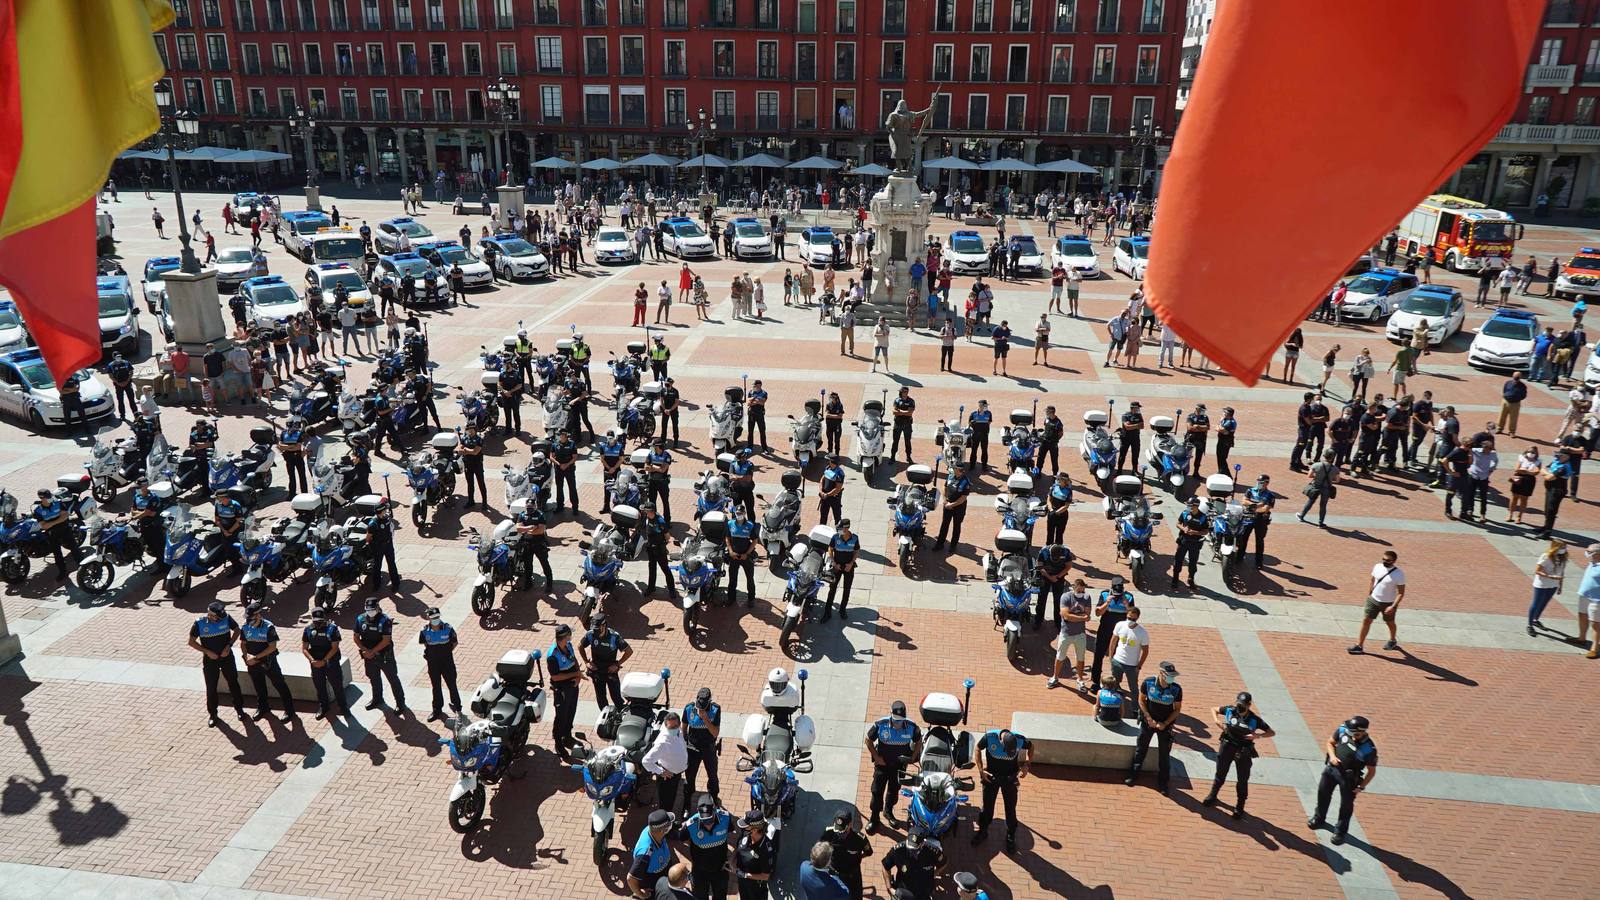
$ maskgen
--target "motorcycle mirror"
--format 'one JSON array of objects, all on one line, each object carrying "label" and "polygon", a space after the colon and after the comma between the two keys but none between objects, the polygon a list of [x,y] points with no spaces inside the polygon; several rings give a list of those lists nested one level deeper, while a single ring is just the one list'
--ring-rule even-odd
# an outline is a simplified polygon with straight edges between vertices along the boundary
[{"label": "motorcycle mirror", "polygon": [[958,795],[956,799],[960,803],[966,803],[970,801],[968,795],[962,794],[963,795]]},{"label": "motorcycle mirror", "polygon": [[913,791],[906,789],[902,789],[899,793],[903,796],[907,798],[913,797]]},{"label": "motorcycle mirror", "polygon": [[741,758],[736,763],[736,771],[741,772],[750,772],[754,769],[753,761],[748,758]]}]

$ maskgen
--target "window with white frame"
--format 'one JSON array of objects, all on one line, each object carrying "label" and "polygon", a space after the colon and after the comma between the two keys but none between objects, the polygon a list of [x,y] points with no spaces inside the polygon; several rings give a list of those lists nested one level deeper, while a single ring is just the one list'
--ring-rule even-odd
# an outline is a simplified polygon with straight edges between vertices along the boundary
[{"label": "window with white frame", "polygon": [[1070,106],[1070,100],[1068,96],[1055,95],[1048,98],[1045,131],[1059,134],[1068,132],[1068,118]]},{"label": "window with white frame", "polygon": [[563,93],[560,85],[541,85],[540,90],[540,111],[544,124],[559,124],[563,122]]}]

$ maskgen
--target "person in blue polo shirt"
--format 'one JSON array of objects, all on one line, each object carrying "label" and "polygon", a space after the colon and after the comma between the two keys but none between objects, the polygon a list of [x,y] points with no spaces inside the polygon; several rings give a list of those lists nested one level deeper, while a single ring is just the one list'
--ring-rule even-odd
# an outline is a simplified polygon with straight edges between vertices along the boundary
[{"label": "person in blue polo shirt", "polygon": [[842,520],[842,495],[845,479],[845,471],[841,463],[842,459],[838,454],[830,457],[819,482],[819,524],[828,524],[830,513],[836,522]]},{"label": "person in blue polo shirt", "polygon": [[1340,791],[1340,806],[1332,844],[1344,844],[1352,815],[1356,793],[1365,790],[1375,777],[1378,765],[1378,752],[1368,733],[1369,720],[1362,716],[1353,716],[1338,727],[1325,745],[1325,766],[1320,777],[1315,808],[1306,825],[1313,830],[1326,826],[1325,816],[1335,787]]},{"label": "person in blue polo shirt", "polygon": [[1126,785],[1133,787],[1153,737],[1158,743],[1158,760],[1157,781],[1158,789],[1165,795],[1169,788],[1172,728],[1182,710],[1182,688],[1178,681],[1179,672],[1171,661],[1161,661],[1156,675],[1145,678],[1141,684],[1138,702],[1140,717],[1140,728],[1129,773],[1125,780]]},{"label": "person in blue polo shirt", "polygon": [[1098,618],[1095,630],[1096,641],[1091,669],[1092,684],[1100,684],[1104,661],[1111,648],[1112,636],[1115,626],[1126,619],[1128,610],[1136,604],[1135,598],[1126,588],[1125,580],[1121,575],[1112,577],[1110,589],[1101,591],[1094,611]]},{"label": "person in blue polo shirt", "polygon": [[263,616],[261,602],[250,602],[246,608],[246,620],[240,629],[241,645],[247,669],[258,703],[258,713],[252,718],[257,721],[272,718],[269,708],[269,683],[277,692],[283,706],[284,717],[291,722],[298,722],[290,691],[280,665],[277,646],[279,638],[275,625]]},{"label": "person in blue polo shirt", "polygon": [[232,648],[240,633],[238,623],[226,613],[224,603],[215,600],[208,607],[206,614],[196,619],[191,628],[188,645],[202,654],[209,727],[217,727],[220,723],[218,716],[218,681],[219,675],[227,680],[233,706],[241,719],[247,718],[242,703],[238,675]]},{"label": "person in blue polo shirt", "polygon": [[839,613],[842,618],[846,617],[846,608],[849,602],[857,556],[860,548],[860,539],[850,531],[850,520],[844,518],[838,522],[838,528],[830,544],[829,555],[837,576],[830,586],[822,621],[831,620],[836,592],[842,581],[844,589],[843,597],[839,604]]},{"label": "person in blue polo shirt", "polygon": [[340,714],[346,717],[352,716],[345,693],[342,675],[340,646],[341,634],[337,626],[328,620],[326,608],[314,607],[310,613],[311,622],[302,632],[302,652],[310,662],[312,679],[316,692],[319,708],[316,719],[326,719],[329,715],[330,698],[337,703]]},{"label": "person in blue polo shirt", "polygon": [[982,804],[972,842],[975,846],[987,838],[988,827],[993,818],[996,794],[1003,794],[1006,818],[1006,848],[1008,852],[1015,849],[1017,791],[1020,780],[1028,774],[1032,757],[1031,745],[1025,736],[1004,728],[988,731],[980,741],[975,755],[982,788]]},{"label": "person in blue polo shirt", "polygon": [[728,569],[727,597],[730,603],[735,602],[740,573],[744,573],[746,584],[746,608],[753,608],[755,559],[758,551],[759,527],[750,517],[743,505],[734,505],[733,518],[728,524],[725,540]]},{"label": "person in blue polo shirt", "polygon": [[735,818],[716,803],[710,793],[699,794],[695,806],[696,812],[684,819],[674,834],[688,842],[691,874],[693,881],[693,896],[698,900],[719,899],[726,898],[728,890],[729,839],[736,839]]},{"label": "person in blue polo shirt", "polygon": [[572,628],[563,622],[556,627],[555,641],[548,650],[546,660],[555,702],[555,717],[552,728],[553,741],[558,758],[567,760],[572,743],[572,724],[575,718],[578,699],[578,682],[584,676],[579,659],[571,640]]},{"label": "person in blue polo shirt", "polygon": [[428,721],[444,720],[442,686],[448,685],[452,710],[459,716],[463,707],[458,689],[454,651],[459,642],[455,629],[443,620],[439,608],[431,607],[426,612],[428,622],[420,632],[418,642],[422,647],[432,691],[432,706]]},{"label": "person in blue polo shirt", "polygon": [[647,827],[640,834],[634,846],[627,877],[627,885],[631,896],[642,899],[653,897],[653,892],[657,881],[673,863],[674,854],[668,842],[668,838],[674,823],[674,816],[669,811],[658,809],[650,814]]},{"label": "person in blue polo shirt", "polygon": [[989,437],[993,416],[987,400],[980,400],[977,408],[970,414],[968,423],[972,433],[968,463],[969,466],[976,466],[981,455],[983,469],[989,469]]},{"label": "person in blue polo shirt", "polygon": [[900,700],[892,702],[890,714],[879,718],[867,730],[864,743],[870,754],[874,765],[870,794],[870,818],[867,831],[876,834],[882,827],[881,814],[887,816],[892,825],[895,821],[893,811],[898,794],[900,775],[907,763],[919,756],[922,739],[920,727],[908,718],[906,704]]},{"label": "person in blue polo shirt", "polygon": [[1230,767],[1237,766],[1237,800],[1232,816],[1235,820],[1244,818],[1250,776],[1253,760],[1258,754],[1254,743],[1259,739],[1271,738],[1276,733],[1252,708],[1252,695],[1248,692],[1240,692],[1232,706],[1219,707],[1213,711],[1213,721],[1222,730],[1217,757],[1216,773],[1211,790],[1202,802],[1203,806],[1215,806]]},{"label": "person in blue polo shirt", "polygon": [[393,620],[381,610],[379,600],[374,597],[366,599],[364,612],[357,617],[355,625],[356,638],[366,674],[371,686],[372,698],[365,707],[370,710],[384,706],[384,679],[386,678],[394,693],[396,711],[407,711],[403,686],[399,679],[396,659],[393,648]]}]

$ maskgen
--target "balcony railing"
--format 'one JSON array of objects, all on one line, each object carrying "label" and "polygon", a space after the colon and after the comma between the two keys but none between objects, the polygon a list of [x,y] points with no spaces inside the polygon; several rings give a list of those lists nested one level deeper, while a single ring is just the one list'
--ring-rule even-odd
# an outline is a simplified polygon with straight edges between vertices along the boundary
[{"label": "balcony railing", "polygon": [[1570,125],[1509,123],[1501,128],[1494,141],[1498,143],[1521,144],[1600,144],[1600,126],[1588,125]]},{"label": "balcony railing", "polygon": [[1553,87],[1565,90],[1574,84],[1577,65],[1544,65],[1536,64],[1529,66],[1527,75],[1526,88]]},{"label": "balcony railing", "polygon": [[1095,26],[1095,33],[1117,33],[1119,24],[1115,17],[1097,19]]},{"label": "balcony railing", "polygon": [[262,75],[262,67],[259,60],[246,60],[242,65],[242,73],[248,75]]},{"label": "balcony railing", "polygon": [[1142,19],[1139,28],[1140,33],[1158,33],[1163,31],[1163,22],[1160,18]]},{"label": "balcony railing", "polygon": [[889,82],[900,82],[906,80],[906,72],[904,67],[896,67],[883,70],[879,80]]},{"label": "balcony railing", "polygon": [[247,16],[236,19],[234,27],[237,32],[252,33],[256,31],[256,24],[253,16]]},{"label": "balcony railing", "polygon": [[210,59],[208,63],[208,70],[215,72],[226,72],[231,70],[231,65],[228,59],[225,57],[220,59]]},{"label": "balcony railing", "polygon": [[288,30],[287,21],[283,15],[268,13],[266,30],[272,32],[282,32]]}]

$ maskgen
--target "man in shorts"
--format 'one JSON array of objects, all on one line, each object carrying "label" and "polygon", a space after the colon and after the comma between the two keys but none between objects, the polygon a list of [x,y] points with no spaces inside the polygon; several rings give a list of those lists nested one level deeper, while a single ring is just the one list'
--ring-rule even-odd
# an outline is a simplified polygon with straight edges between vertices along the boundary
[{"label": "man in shorts", "polygon": [[1579,623],[1578,636],[1580,643],[1589,639],[1589,629],[1594,628],[1595,636],[1586,657],[1590,659],[1600,658],[1600,541],[1589,545],[1585,552],[1588,565],[1583,575],[1579,590]]},{"label": "man in shorts", "polygon": [[1380,562],[1375,565],[1371,573],[1371,583],[1364,608],[1364,615],[1356,643],[1347,649],[1350,654],[1364,653],[1363,645],[1373,621],[1382,615],[1390,636],[1383,649],[1398,650],[1396,627],[1396,613],[1404,598],[1406,589],[1406,580],[1403,570],[1397,566],[1397,552],[1391,550],[1385,551]]},{"label": "man in shorts", "polygon": [[1071,654],[1075,659],[1072,669],[1080,693],[1088,690],[1085,682],[1086,626],[1091,610],[1091,599],[1085,580],[1077,578],[1062,598],[1061,621],[1053,673],[1047,683],[1050,688],[1059,684],[1063,664]]},{"label": "man in shorts", "polygon": [[1109,339],[1107,355],[1102,367],[1110,367],[1119,360],[1127,336],[1129,319],[1127,311],[1123,311],[1108,323]]}]

